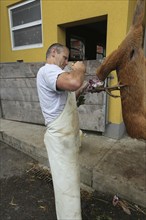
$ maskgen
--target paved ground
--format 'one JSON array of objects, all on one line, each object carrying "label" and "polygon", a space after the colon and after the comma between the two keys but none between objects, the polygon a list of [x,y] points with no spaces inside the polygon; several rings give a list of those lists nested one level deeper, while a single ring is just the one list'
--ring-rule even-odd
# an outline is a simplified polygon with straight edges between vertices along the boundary
[{"label": "paved ground", "polygon": [[[39,164],[35,160],[23,153],[1,142],[0,143],[0,159],[1,163],[0,182],[1,186],[0,211],[0,219],[3,220],[56,220],[53,189],[51,176],[47,169]],[[90,193],[84,190],[81,190],[82,208],[82,212],[83,220],[146,220],[146,209],[140,207],[127,201],[121,200],[120,201],[122,205],[113,206],[112,201],[112,195],[105,194],[95,191]]]},{"label": "paved ground", "polygon": [[[139,205],[146,207],[146,142],[142,140],[140,141],[130,138],[126,136],[119,140],[116,140],[104,137],[97,134],[91,134],[84,132],[80,154],[81,178],[81,182],[90,188],[102,193],[109,193],[112,195],[118,194],[121,198],[126,199]],[[43,138],[45,130],[44,126],[35,125],[31,124],[12,121],[8,120],[0,119],[1,130],[0,135],[0,140],[21,151],[32,157],[44,165],[49,166],[48,161],[46,150],[43,142]]]}]

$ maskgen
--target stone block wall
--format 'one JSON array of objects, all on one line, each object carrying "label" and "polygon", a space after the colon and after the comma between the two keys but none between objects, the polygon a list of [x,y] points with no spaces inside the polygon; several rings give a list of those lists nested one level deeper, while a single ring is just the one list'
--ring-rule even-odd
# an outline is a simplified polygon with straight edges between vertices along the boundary
[{"label": "stone block wall", "polygon": [[[1,101],[0,99],[1,106],[0,110],[1,114],[1,117],[5,119],[19,121],[38,124],[44,124],[44,119],[42,115],[39,103],[36,85],[36,76],[38,71],[40,67],[44,65],[44,63],[15,63],[0,63],[0,85]],[[106,95],[103,91],[102,93],[98,93],[94,94],[89,93],[85,95],[85,104],[78,107],[79,112],[80,126],[81,129],[95,131],[104,132],[105,128],[106,108]],[[95,77],[97,67],[100,65],[100,61],[95,60],[84,61],[86,68],[86,80]]]},{"label": "stone block wall", "polygon": [[41,111],[38,98],[36,86],[36,75],[38,71],[38,69],[44,64],[42,63],[2,63],[0,66],[0,78],[1,96],[1,100],[2,118],[11,120],[40,124],[44,124],[44,120]]}]

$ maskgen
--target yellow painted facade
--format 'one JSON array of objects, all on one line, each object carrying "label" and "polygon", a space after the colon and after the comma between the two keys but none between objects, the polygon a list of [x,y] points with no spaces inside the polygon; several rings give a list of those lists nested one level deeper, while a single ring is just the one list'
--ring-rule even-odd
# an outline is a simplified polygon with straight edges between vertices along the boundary
[{"label": "yellow painted facade", "polygon": [[[18,60],[22,60],[25,62],[40,62],[45,61],[45,54],[47,49],[49,45],[55,42],[65,43],[65,29],[59,28],[61,27],[57,25],[62,25],[70,22],[74,22],[99,16],[107,15],[107,35],[106,56],[118,47],[118,46],[124,38],[130,25],[136,1],[136,0],[77,0],[42,0],[42,11],[43,33],[43,47],[39,48],[32,49],[18,50],[12,51],[11,47],[11,43],[8,12],[8,7],[14,4],[23,2],[19,0],[0,0],[0,29],[1,27],[0,36],[0,62],[15,62]],[[118,124],[122,123],[121,103],[119,99],[110,98],[109,103],[109,116],[108,118],[111,123]],[[117,84],[116,78],[115,76],[113,81],[112,79],[112,84]],[[111,73],[116,76],[115,72]]]}]

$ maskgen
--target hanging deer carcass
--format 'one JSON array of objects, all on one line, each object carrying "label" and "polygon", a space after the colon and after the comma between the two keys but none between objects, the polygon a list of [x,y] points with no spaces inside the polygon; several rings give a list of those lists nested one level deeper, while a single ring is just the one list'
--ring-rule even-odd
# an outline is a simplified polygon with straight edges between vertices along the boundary
[{"label": "hanging deer carcass", "polygon": [[121,86],[120,90],[122,109],[123,120],[125,124],[127,132],[132,138],[142,139],[146,140],[146,60],[142,46],[143,44],[143,26],[142,24],[144,16],[145,10],[145,0],[138,0],[136,5],[132,24],[129,31],[127,35],[119,47],[108,56],[107,57],[97,70],[97,77],[103,82],[111,71],[116,70],[119,85],[126,85],[122,87]]}]

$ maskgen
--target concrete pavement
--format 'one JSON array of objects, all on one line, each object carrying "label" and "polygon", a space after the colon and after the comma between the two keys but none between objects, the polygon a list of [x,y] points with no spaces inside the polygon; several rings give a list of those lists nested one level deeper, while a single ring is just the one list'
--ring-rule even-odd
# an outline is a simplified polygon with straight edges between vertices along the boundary
[{"label": "concrete pavement", "polygon": [[[130,137],[126,136],[119,140],[116,140],[104,137],[97,134],[92,134],[83,132],[82,145],[80,152],[81,179],[81,183],[93,189],[106,193],[117,194],[121,197],[144,207],[146,207],[146,141],[141,140],[131,139]],[[49,166],[47,154],[43,141],[45,127],[43,126],[26,123],[0,119],[0,140],[21,151],[29,155],[33,158],[40,162],[41,164]]]}]

